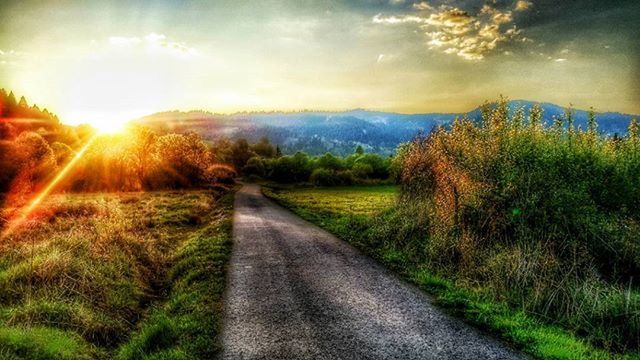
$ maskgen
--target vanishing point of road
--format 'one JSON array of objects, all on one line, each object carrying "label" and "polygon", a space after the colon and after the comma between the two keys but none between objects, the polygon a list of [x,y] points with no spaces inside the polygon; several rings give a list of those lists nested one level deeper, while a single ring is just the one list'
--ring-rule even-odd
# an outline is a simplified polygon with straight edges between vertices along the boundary
[{"label": "vanishing point of road", "polygon": [[517,359],[523,357],[507,346],[437,309],[429,298],[414,287],[400,280],[377,263],[329,233],[309,223],[262,196],[259,185],[246,185],[237,193],[235,203],[233,252],[231,257],[223,323],[223,359]]}]

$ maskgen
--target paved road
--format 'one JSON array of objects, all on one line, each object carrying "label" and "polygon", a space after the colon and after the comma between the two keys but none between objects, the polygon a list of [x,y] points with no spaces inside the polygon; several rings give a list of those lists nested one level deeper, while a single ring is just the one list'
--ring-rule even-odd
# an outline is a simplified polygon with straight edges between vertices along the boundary
[{"label": "paved road", "polygon": [[295,215],[265,198],[257,185],[245,185],[235,197],[234,246],[230,265],[228,289],[226,295],[223,335],[223,359],[514,359],[522,357],[493,339],[436,309],[429,298],[413,287],[406,284],[346,243]]}]

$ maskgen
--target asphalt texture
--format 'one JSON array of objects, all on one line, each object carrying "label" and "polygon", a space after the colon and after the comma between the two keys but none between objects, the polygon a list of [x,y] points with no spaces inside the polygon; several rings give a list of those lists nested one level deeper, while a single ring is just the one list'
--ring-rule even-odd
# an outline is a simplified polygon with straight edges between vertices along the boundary
[{"label": "asphalt texture", "polygon": [[236,195],[234,221],[234,240],[225,303],[222,338],[223,348],[222,359],[520,359],[522,355],[487,335],[442,312],[433,305],[431,299],[416,288],[402,281],[371,259],[329,233],[302,219],[263,196],[258,185],[244,185]]}]

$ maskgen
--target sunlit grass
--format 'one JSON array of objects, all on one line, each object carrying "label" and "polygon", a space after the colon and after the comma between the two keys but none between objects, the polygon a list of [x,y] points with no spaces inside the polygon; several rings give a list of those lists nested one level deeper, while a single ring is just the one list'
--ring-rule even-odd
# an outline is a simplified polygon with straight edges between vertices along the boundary
[{"label": "sunlit grass", "polygon": [[396,186],[390,185],[382,186],[360,186],[350,187],[306,188],[291,187],[289,188],[274,188],[270,191],[276,192],[281,199],[294,203],[309,209],[321,212],[328,212],[340,215],[371,215],[392,207],[395,202],[398,190]]},{"label": "sunlit grass", "polygon": [[0,358],[108,358],[136,329],[138,322],[145,317],[150,306],[164,300],[172,280],[167,274],[180,248],[192,237],[204,230],[208,224],[223,221],[226,215],[218,213],[217,194],[209,191],[175,191],[177,192],[70,194],[53,195],[44,199],[25,224],[7,236],[0,245]]}]

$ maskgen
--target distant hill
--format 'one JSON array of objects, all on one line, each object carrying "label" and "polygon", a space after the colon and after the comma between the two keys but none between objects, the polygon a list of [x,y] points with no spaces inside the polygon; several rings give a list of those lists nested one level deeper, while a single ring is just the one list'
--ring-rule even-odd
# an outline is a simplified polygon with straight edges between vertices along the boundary
[{"label": "distant hill", "polygon": [[[264,136],[280,146],[284,153],[292,153],[302,151],[312,154],[321,154],[328,151],[338,154],[352,153],[356,146],[361,145],[368,151],[391,155],[399,144],[410,140],[419,133],[428,133],[438,126],[447,126],[457,117],[466,115],[475,120],[480,120],[480,112],[478,108],[466,113],[451,113],[405,114],[369,111],[360,109],[342,112],[247,113],[224,115],[201,111],[180,112],[176,111],[157,113],[137,120],[159,131],[184,132],[197,132],[210,141],[225,137],[233,139],[242,138],[255,141]],[[630,120],[638,116],[607,112],[597,114],[599,129],[604,135],[625,134]],[[540,103],[544,111],[543,118],[544,124],[552,124],[554,116],[560,116],[565,112],[563,107],[547,103]],[[575,125],[579,128],[586,129],[587,111],[575,110]],[[522,107],[528,111],[535,103],[531,101],[516,100],[508,102],[511,110]]]}]

